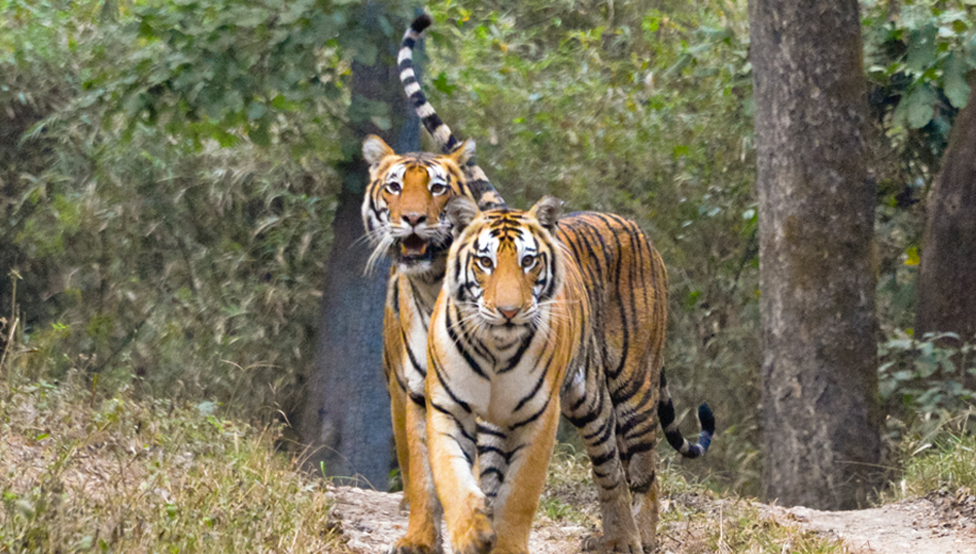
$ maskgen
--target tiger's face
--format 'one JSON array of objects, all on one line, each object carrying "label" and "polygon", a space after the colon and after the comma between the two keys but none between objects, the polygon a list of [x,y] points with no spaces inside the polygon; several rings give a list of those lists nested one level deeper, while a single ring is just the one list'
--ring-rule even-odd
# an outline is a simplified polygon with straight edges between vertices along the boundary
[{"label": "tiger's face", "polygon": [[436,271],[443,265],[453,237],[451,224],[443,215],[448,200],[463,194],[465,179],[461,167],[473,153],[474,144],[468,141],[450,155],[436,155],[424,152],[398,155],[379,137],[372,135],[365,140],[363,147],[364,157],[370,165],[370,180],[361,211],[367,235],[374,247],[368,263],[370,269],[382,255],[388,255],[402,273],[413,274]]},{"label": "tiger's face", "polygon": [[562,285],[564,272],[562,248],[554,235],[561,202],[551,197],[541,199],[530,211],[496,210],[479,213],[476,205],[467,198],[454,199],[448,207],[449,217],[457,228],[463,230],[452,248],[448,263],[447,281],[448,291],[466,319],[497,336],[505,331],[516,331],[518,327],[531,327],[537,325],[542,310],[555,299]]}]

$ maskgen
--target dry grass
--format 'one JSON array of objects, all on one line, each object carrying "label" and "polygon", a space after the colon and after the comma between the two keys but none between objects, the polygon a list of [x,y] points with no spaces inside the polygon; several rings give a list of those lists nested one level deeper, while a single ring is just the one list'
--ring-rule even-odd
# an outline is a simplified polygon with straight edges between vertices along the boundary
[{"label": "dry grass", "polygon": [[294,461],[275,453],[276,429],[259,429],[220,417],[218,407],[210,403],[182,406],[163,401],[140,401],[124,389],[104,398],[75,372],[64,383],[20,382],[13,376],[0,383],[0,460],[4,460],[0,483],[0,552],[321,552],[335,549],[337,541],[330,532],[324,481],[300,472]]},{"label": "dry grass", "polygon": [[[753,500],[733,496],[721,497],[700,483],[689,480],[683,475],[680,461],[669,457],[660,464],[658,474],[662,480],[661,520],[659,525],[660,553],[691,554],[720,553],[780,554],[784,552],[807,554],[846,554],[852,552],[840,542],[766,515],[756,505]],[[592,530],[599,529],[599,512],[595,487],[590,476],[589,463],[585,454],[568,445],[562,444],[557,447],[550,465],[546,491],[540,504],[537,523],[544,524],[549,520],[563,524],[581,525]]]},{"label": "dry grass", "polygon": [[888,495],[888,499],[900,499],[920,496],[939,491],[955,492],[961,490],[976,491],[976,408],[970,408],[957,414],[944,413],[941,417],[915,426],[923,431],[907,431],[900,445],[901,455],[901,478]]}]

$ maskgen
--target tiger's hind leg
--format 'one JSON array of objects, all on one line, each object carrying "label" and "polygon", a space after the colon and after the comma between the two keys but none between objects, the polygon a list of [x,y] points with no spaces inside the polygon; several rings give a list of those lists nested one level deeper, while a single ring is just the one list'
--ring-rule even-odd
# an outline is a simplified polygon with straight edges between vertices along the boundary
[{"label": "tiger's hind leg", "polygon": [[654,552],[657,547],[657,527],[659,519],[659,507],[660,487],[656,472],[657,460],[657,454],[653,449],[632,455],[627,466],[628,481],[632,500],[632,509],[635,516],[635,521],[641,537],[641,542],[646,553]]},{"label": "tiger's hind leg", "polygon": [[617,444],[615,415],[609,392],[599,371],[581,370],[575,377],[571,376],[562,393],[563,413],[579,431],[592,464],[592,474],[597,487],[603,525],[603,535],[588,537],[583,541],[583,549],[638,554],[642,552],[641,537],[632,514],[628,485]]},{"label": "tiger's hind leg", "polygon": [[659,518],[659,496],[660,490],[657,473],[657,455],[655,449],[658,425],[657,408],[659,393],[657,379],[652,377],[655,357],[648,357],[632,371],[630,395],[616,404],[614,410],[617,417],[618,445],[621,451],[632,501],[632,510],[645,552],[653,552],[657,546],[656,532]]},{"label": "tiger's hind leg", "polygon": [[623,460],[632,502],[632,510],[645,552],[653,552],[657,546],[656,532],[659,516],[659,496],[660,490],[657,473],[657,454],[654,449],[656,442],[658,423],[657,415],[655,411],[659,398],[656,383],[652,384],[648,371],[637,369],[634,373],[634,382],[639,384],[633,394],[625,401],[620,402],[613,408],[617,417],[618,444]]}]

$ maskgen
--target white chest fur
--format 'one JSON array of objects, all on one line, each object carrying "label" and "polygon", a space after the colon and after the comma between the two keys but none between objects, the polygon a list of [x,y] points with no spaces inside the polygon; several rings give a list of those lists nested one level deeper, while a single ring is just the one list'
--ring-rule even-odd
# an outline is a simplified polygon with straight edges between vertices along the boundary
[{"label": "white chest fur", "polygon": [[[558,368],[547,365],[544,359],[550,337],[542,329],[532,334],[497,328],[494,333],[483,333],[478,349],[468,349],[464,353],[444,334],[440,340],[447,339],[452,347],[445,354],[444,365],[448,386],[455,396],[470,407],[474,415],[498,426],[509,427],[525,421],[541,411],[547,402],[556,401],[553,388],[559,386],[547,372],[555,372]],[[529,338],[527,345],[522,338]]]}]

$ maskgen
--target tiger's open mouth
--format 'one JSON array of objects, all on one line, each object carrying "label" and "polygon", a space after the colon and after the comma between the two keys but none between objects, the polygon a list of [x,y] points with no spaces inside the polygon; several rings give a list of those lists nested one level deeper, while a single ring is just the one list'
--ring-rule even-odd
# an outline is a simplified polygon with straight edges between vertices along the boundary
[{"label": "tiger's open mouth", "polygon": [[432,250],[426,241],[417,234],[412,234],[399,241],[400,253],[401,261],[405,261],[410,262],[428,260],[431,258]]}]

